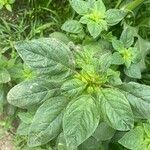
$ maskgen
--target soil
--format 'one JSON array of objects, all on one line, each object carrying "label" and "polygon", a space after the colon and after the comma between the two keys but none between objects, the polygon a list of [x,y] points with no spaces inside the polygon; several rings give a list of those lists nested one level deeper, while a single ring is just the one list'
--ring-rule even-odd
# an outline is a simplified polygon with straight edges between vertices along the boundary
[{"label": "soil", "polygon": [[[15,150],[15,149],[12,143],[13,143],[13,135],[4,128],[5,127],[0,126],[0,150]],[[6,118],[2,115],[0,115],[0,121],[4,120]]]},{"label": "soil", "polygon": [[14,147],[12,143],[12,134],[11,136],[8,132],[6,135],[5,134],[1,140],[0,138],[0,150],[15,150]]}]

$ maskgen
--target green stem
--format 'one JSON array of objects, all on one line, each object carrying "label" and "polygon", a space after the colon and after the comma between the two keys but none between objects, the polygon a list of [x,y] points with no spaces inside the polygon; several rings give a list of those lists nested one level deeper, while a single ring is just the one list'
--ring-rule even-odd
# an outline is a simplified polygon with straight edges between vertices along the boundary
[{"label": "green stem", "polygon": [[123,0],[118,0],[117,4],[116,4],[115,8],[118,8],[120,5],[122,1]]},{"label": "green stem", "polygon": [[128,9],[126,10],[132,11],[133,10],[145,1],[146,0],[134,0],[134,1],[124,6],[123,9]]}]

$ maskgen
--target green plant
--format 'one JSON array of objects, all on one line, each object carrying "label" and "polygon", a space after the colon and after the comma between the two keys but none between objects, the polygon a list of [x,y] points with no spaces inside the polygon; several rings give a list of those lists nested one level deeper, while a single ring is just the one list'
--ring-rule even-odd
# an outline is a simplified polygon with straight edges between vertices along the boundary
[{"label": "green plant", "polygon": [[28,142],[29,146],[38,146],[46,143],[58,136],[61,131],[62,124],[63,122],[63,131],[66,142],[69,149],[76,149],[80,144],[93,135],[94,132],[97,128],[100,121],[104,122],[115,130],[126,131],[134,127],[134,115],[139,118],[148,119],[150,114],[149,110],[149,98],[147,94],[150,93],[150,87],[134,82],[122,83],[117,72],[111,69],[111,53],[98,50],[91,50],[85,49],[80,51],[74,47],[75,49],[72,53],[67,46],[53,38],[42,39],[21,42],[16,45],[16,49],[27,65],[28,65],[36,72],[37,76],[34,80],[25,81],[12,88],[7,97],[9,102],[10,103],[18,107],[27,109],[32,106],[37,106],[42,105],[37,109],[29,130],[29,138]]},{"label": "green plant", "polygon": [[[22,7],[29,6],[27,11],[19,13],[18,19],[15,17],[15,25],[6,19],[2,18],[0,40],[1,40],[0,83],[1,111],[5,112],[4,108],[8,105],[13,109],[11,122],[18,117],[19,123],[16,133],[14,142],[16,149],[33,150],[108,150],[125,150],[129,149],[138,150],[149,150],[149,132],[150,104],[149,57],[150,46],[149,21],[149,2],[146,0],[129,0],[125,1],[121,0],[106,1],[98,0],[69,0],[69,4],[65,1],[48,1],[43,2],[32,0],[23,3]],[[62,25],[62,22],[67,18],[69,19]],[[60,33],[60,27],[65,33]],[[9,103],[6,102],[6,95]],[[74,10],[69,10],[71,6]],[[67,6],[62,9],[61,6]]]},{"label": "green plant", "polygon": [[0,8],[1,10],[4,6],[7,10],[12,11],[11,4],[12,4],[16,1],[14,0],[0,0]]}]

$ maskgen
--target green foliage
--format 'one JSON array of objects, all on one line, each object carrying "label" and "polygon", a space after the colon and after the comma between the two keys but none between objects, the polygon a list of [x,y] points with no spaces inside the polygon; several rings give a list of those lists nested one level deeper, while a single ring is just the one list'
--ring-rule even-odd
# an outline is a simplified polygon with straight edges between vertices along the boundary
[{"label": "green foliage", "polygon": [[4,6],[8,11],[12,11],[11,3],[12,4],[16,1],[14,0],[0,0],[0,8],[1,10]]},{"label": "green foliage", "polygon": [[[150,150],[150,127],[149,123],[150,113],[150,56],[149,58],[150,51],[149,16],[150,4],[148,0],[124,0],[111,0],[75,0],[53,1],[49,0],[41,1],[31,0],[13,3],[13,11],[10,20],[2,9],[0,28],[0,111],[3,115],[11,116],[0,124],[8,131],[13,132],[12,125],[15,121],[15,129],[18,125],[14,138],[14,142],[16,150],[77,150]],[[11,4],[7,1],[4,5],[6,7],[7,3]]]}]

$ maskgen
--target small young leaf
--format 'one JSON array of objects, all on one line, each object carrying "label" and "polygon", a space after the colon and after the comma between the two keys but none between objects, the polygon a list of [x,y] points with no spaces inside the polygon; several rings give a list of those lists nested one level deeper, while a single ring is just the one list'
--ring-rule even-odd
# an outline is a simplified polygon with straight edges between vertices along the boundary
[{"label": "small young leaf", "polygon": [[69,20],[67,21],[62,25],[61,29],[67,32],[71,33],[78,34],[82,32],[83,32],[83,27],[82,26],[78,21],[74,20]]},{"label": "small young leaf", "polygon": [[9,82],[11,79],[9,72],[4,68],[1,68],[0,71],[0,84]]},{"label": "small young leaf", "polygon": [[131,83],[125,83],[117,87],[119,87],[123,92],[124,90],[124,93],[126,97],[130,103],[132,107],[132,109],[137,118],[148,119],[150,118],[150,87],[148,86],[133,82],[129,82]]},{"label": "small young leaf", "polygon": [[123,43],[125,47],[125,48],[129,48],[131,45],[132,47],[132,45],[134,41],[134,35],[135,37],[134,31],[131,27],[127,27],[125,26],[120,38],[120,39]]},{"label": "small young leaf", "polygon": [[72,7],[78,14],[82,15],[87,14],[89,10],[88,3],[88,2],[81,0],[70,0],[70,3]]},{"label": "small young leaf", "polygon": [[40,104],[51,97],[59,93],[60,83],[55,81],[47,81],[39,79],[33,79],[35,80],[25,81],[17,85],[10,90],[7,96],[7,99],[9,103],[15,106],[22,108],[27,108],[27,107]]},{"label": "small young leaf", "polygon": [[134,120],[131,108],[130,109],[130,104],[128,102],[126,98],[120,91],[115,89],[108,88],[106,89],[101,89],[100,94],[100,102],[101,106],[100,111],[101,111],[105,122],[106,122],[113,128],[117,130],[126,131],[130,129],[134,126]]},{"label": "small young leaf", "polygon": [[69,101],[65,97],[61,96],[57,96],[59,97],[54,97],[49,99],[42,104],[37,111],[33,119],[29,132],[29,136],[28,145],[31,147],[33,147],[45,144],[56,137],[60,132],[61,131],[62,123],[62,119],[64,111]]},{"label": "small young leaf", "polygon": [[141,77],[141,72],[139,64],[131,64],[129,68],[125,68],[124,71],[126,75],[132,78],[140,79]]},{"label": "small young leaf", "polygon": [[8,11],[12,12],[12,8],[10,4],[6,4],[5,6]]},{"label": "small young leaf", "polygon": [[76,79],[72,79],[72,80],[67,81],[63,84],[61,88],[63,93],[68,96],[71,97],[79,96],[83,92],[87,85],[87,84],[83,82],[80,80]]},{"label": "small young leaf", "polygon": [[114,52],[112,56],[112,64],[117,65],[125,64],[124,63],[124,61],[121,55],[119,54],[121,53],[115,52]]},{"label": "small young leaf", "polygon": [[102,0],[97,0],[96,2],[95,0],[94,7],[93,9],[95,9],[93,10],[98,12],[105,13],[106,12],[106,8]]},{"label": "small young leaf", "polygon": [[99,121],[99,116],[96,105],[95,104],[93,98],[89,95],[83,95],[78,98],[73,103],[69,105],[64,116],[63,121],[63,129],[65,138],[69,149],[74,149],[76,148],[83,142],[92,135],[98,125]]},{"label": "small young leaf", "polygon": [[112,42],[113,47],[115,50],[119,52],[120,51],[123,49],[124,49],[124,45],[123,42],[119,41],[120,40],[113,39]]},{"label": "small young leaf", "polygon": [[102,29],[98,23],[90,21],[90,23],[89,21],[87,25],[88,29],[88,30],[90,34],[93,38],[95,38],[99,36],[102,30]]},{"label": "small young leaf", "polygon": [[126,13],[124,11],[117,9],[109,9],[106,13],[106,20],[108,24],[108,25],[112,26],[117,24],[125,17]]},{"label": "small young leaf", "polygon": [[142,145],[144,137],[144,131],[142,127],[139,126],[134,129],[132,129],[123,136],[119,141],[120,144],[129,149],[135,150],[136,149],[137,149]]}]

